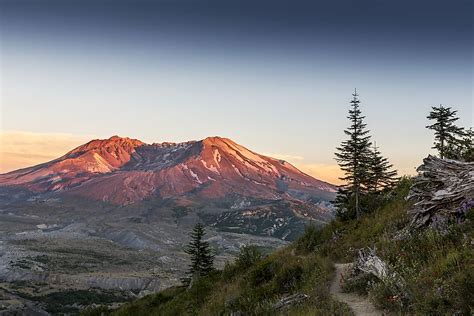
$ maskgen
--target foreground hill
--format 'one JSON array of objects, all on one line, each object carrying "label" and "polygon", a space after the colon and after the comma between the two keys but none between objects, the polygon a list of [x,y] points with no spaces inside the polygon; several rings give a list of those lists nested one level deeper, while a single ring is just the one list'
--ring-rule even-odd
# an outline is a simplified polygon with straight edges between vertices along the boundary
[{"label": "foreground hill", "polygon": [[[406,199],[411,181],[404,179],[394,191],[387,194],[382,205],[373,213],[367,214],[360,220],[345,222],[335,221],[321,230],[309,226],[304,236],[286,247],[266,256],[259,254],[257,248],[248,247],[243,249],[234,263],[226,265],[224,269],[199,280],[190,289],[176,287],[130,302],[115,310],[103,307],[85,311],[85,315],[273,315],[352,315],[350,307],[335,300],[329,290],[329,285],[339,281],[345,291],[369,295],[370,300],[378,309],[397,314],[434,315],[472,315],[474,298],[474,251],[473,247],[474,233],[474,208],[467,209],[465,220],[460,223],[452,222],[444,232],[431,229],[414,231],[403,239],[395,238],[403,228],[410,224],[411,217],[407,212],[412,206]],[[383,282],[367,273],[351,279],[334,280],[334,262],[355,262],[358,257],[358,250],[365,247],[376,248],[378,254],[388,267],[406,282],[406,296],[402,299],[390,280]]]}]

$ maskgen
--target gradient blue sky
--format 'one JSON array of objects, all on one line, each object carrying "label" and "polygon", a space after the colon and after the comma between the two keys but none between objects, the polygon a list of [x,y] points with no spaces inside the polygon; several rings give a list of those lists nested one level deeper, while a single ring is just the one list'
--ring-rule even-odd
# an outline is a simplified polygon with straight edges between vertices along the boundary
[{"label": "gradient blue sky", "polygon": [[[412,173],[421,158],[429,154],[432,141],[431,133],[424,128],[429,107],[442,103],[459,110],[461,126],[473,126],[473,4],[469,0],[435,1],[336,0],[332,1],[188,1],[184,0],[164,1],[78,1],[72,0],[50,1],[0,0],[1,72],[1,132],[27,132],[32,134],[107,137],[117,134],[154,142],[199,139],[212,135],[226,136],[258,152],[285,157],[306,171],[319,176],[317,169],[334,170],[333,150],[344,138],[343,129],[348,125],[346,114],[354,86],[359,91],[368,126],[381,149],[403,173]],[[9,139],[10,151],[14,150],[15,141]]]}]

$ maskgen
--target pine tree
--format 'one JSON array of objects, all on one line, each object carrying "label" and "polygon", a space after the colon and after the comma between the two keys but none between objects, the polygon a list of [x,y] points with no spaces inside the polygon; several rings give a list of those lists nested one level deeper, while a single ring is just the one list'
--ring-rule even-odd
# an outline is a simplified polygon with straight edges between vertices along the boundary
[{"label": "pine tree", "polygon": [[191,265],[190,263],[188,274],[191,278],[195,276],[205,276],[214,269],[213,267],[214,255],[209,243],[203,240],[205,233],[204,227],[200,222],[194,226],[193,230],[190,234],[191,240],[187,247],[185,248],[185,252],[191,256]]},{"label": "pine tree", "polygon": [[366,183],[368,190],[372,193],[376,193],[385,188],[391,188],[398,180],[397,175],[397,171],[393,169],[393,165],[389,163],[388,159],[382,156],[375,143],[374,144],[369,162],[369,175]]},{"label": "pine tree", "polygon": [[344,131],[349,138],[342,142],[340,147],[337,147],[336,160],[341,168],[344,172],[346,176],[339,178],[346,183],[341,192],[345,193],[345,197],[340,197],[341,200],[347,200],[348,204],[347,207],[355,209],[356,218],[360,218],[361,213],[360,206],[361,195],[366,189],[364,185],[368,176],[368,167],[371,154],[370,147],[371,145],[369,132],[366,128],[366,124],[363,121],[365,117],[360,111],[358,95],[355,89],[351,102],[351,108],[347,117],[351,123],[350,127]]},{"label": "pine tree", "polygon": [[437,149],[441,158],[456,158],[455,150],[459,145],[459,141],[458,137],[464,136],[463,128],[458,127],[453,123],[460,119],[456,116],[457,112],[449,107],[444,107],[441,103],[439,107],[432,107],[432,110],[427,117],[430,120],[435,120],[434,124],[425,127],[429,129],[434,130],[435,138],[433,149]]}]

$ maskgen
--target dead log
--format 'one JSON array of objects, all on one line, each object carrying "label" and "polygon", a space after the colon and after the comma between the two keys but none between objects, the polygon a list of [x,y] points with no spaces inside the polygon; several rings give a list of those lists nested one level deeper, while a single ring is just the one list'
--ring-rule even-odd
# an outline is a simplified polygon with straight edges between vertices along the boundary
[{"label": "dead log", "polygon": [[292,305],[298,304],[308,299],[309,295],[302,293],[299,293],[287,296],[286,296],[281,299],[274,305],[274,309],[279,310],[283,309]]},{"label": "dead log", "polygon": [[386,279],[388,275],[388,269],[386,265],[375,253],[375,249],[368,248],[364,248],[359,250],[358,255],[359,253],[357,260],[354,265],[354,268],[366,273],[371,274],[382,280]]},{"label": "dead log", "polygon": [[364,248],[359,250],[357,259],[352,267],[352,275],[356,276],[361,274],[361,272],[373,275],[386,285],[397,298],[398,298],[402,306],[409,300],[409,295],[406,283],[402,276],[392,269],[379,257],[376,254],[376,248]]},{"label": "dead log", "polygon": [[463,162],[454,160],[442,159],[430,155],[424,159],[423,164],[417,168],[418,174],[415,178],[407,199],[414,203],[409,212],[412,216],[411,222],[408,229],[411,230],[429,227],[440,229],[444,228],[449,220],[453,219],[459,222],[464,221],[467,210],[474,204],[474,163]]}]

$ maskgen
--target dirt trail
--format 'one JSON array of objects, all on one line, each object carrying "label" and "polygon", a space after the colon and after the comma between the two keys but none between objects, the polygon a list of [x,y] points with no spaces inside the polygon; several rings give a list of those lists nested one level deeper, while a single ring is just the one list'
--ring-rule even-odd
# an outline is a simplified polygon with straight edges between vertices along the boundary
[{"label": "dirt trail", "polygon": [[341,278],[345,273],[345,271],[349,268],[351,264],[350,263],[346,264],[335,264],[336,272],[336,276],[331,284],[330,291],[333,296],[338,300],[347,304],[352,309],[356,316],[361,315],[366,315],[370,316],[374,315],[386,315],[383,311],[376,309],[372,303],[365,297],[352,293],[343,293],[341,287]]}]

